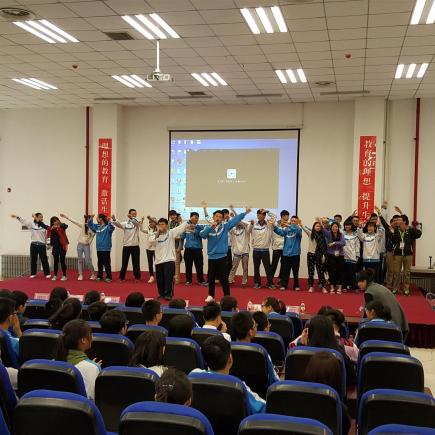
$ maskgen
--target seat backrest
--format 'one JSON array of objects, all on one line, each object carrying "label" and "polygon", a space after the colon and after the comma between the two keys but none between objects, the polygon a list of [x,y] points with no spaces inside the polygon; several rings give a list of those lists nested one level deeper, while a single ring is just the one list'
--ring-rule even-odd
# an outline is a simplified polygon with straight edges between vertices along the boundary
[{"label": "seat backrest", "polygon": [[359,362],[366,355],[372,352],[385,352],[406,355],[410,355],[409,348],[405,344],[396,342],[380,340],[367,340],[362,343],[359,349]]},{"label": "seat backrest", "polygon": [[207,338],[218,335],[223,335],[220,331],[212,329],[204,328],[193,328],[192,331],[192,339],[196,341],[200,347],[201,347]]},{"label": "seat backrest", "polygon": [[30,319],[45,319],[47,318],[47,314],[45,308],[45,306],[48,301],[46,300],[28,299],[26,302],[25,306],[24,317],[26,317]]},{"label": "seat backrest", "polygon": [[270,331],[277,333],[281,336],[284,342],[285,348],[287,348],[289,344],[293,339],[294,337],[293,324],[291,319],[286,315],[281,315],[276,313],[272,313],[268,315],[268,319],[271,326]]},{"label": "seat backrest", "polygon": [[213,431],[211,427],[210,423],[204,415],[196,409],[182,405],[178,405],[158,402],[140,402],[127,407],[122,414],[119,429],[119,435],[167,435],[171,434],[184,435],[213,435]]},{"label": "seat backrest", "polygon": [[142,333],[146,331],[153,330],[159,331],[166,336],[168,335],[168,331],[164,328],[160,326],[156,325],[135,324],[130,326],[129,327],[126,334],[126,336],[134,343],[135,343],[137,339]]},{"label": "seat backrest", "polygon": [[6,422],[2,409],[0,409],[0,433],[3,435],[10,435],[10,433],[8,425]]},{"label": "seat backrest", "polygon": [[0,350],[1,360],[4,365],[8,367],[18,368],[19,366],[18,358],[13,349],[11,341],[9,337],[4,330],[0,329]]},{"label": "seat backrest", "polygon": [[295,312],[288,312],[285,314],[289,317],[293,324],[293,328],[294,338],[298,337],[302,334],[303,328],[303,322],[299,314]]},{"label": "seat backrest", "polygon": [[296,381],[283,381],[276,383],[269,387],[267,394],[266,405],[266,409],[268,413],[287,415],[314,419],[319,421],[326,425],[334,434],[340,435],[342,431],[342,410],[341,401],[337,392],[327,385],[316,383]]},{"label": "seat backrest", "polygon": [[50,325],[48,319],[29,319],[27,320],[26,320],[22,327],[22,331],[26,331],[25,330],[38,328],[39,329],[49,329]]},{"label": "seat backrest", "polygon": [[368,322],[363,323],[359,325],[356,336],[355,342],[358,347],[365,341],[370,340],[374,340],[393,341],[401,343],[403,342],[402,331],[396,324],[388,322]]},{"label": "seat backrest", "polygon": [[268,358],[266,350],[260,345],[253,343],[232,342],[231,347],[233,360],[233,364],[230,370],[230,374],[239,378],[245,382],[251,389],[265,399],[268,386],[270,382],[268,369],[267,358]]},{"label": "seat backrest", "polygon": [[277,366],[281,366],[284,364],[285,356],[285,352],[284,343],[282,337],[278,334],[273,332],[257,331],[256,336],[252,340],[252,342],[262,345],[266,349],[272,360],[273,364]]},{"label": "seat backrest", "polygon": [[331,352],[340,362],[342,377],[342,388],[338,392],[343,399],[346,395],[347,384],[346,383],[346,370],[343,357],[338,351],[327,348],[321,348],[306,346],[298,346],[289,350],[286,356],[285,365],[285,380],[296,380],[303,381],[304,379],[306,368],[312,356],[318,352]]},{"label": "seat backrest", "polygon": [[[11,424],[15,407],[17,403],[17,398],[9,377],[8,371],[4,365],[0,363],[0,407],[2,411],[4,419],[8,426]],[[0,429],[0,434],[2,433]]]},{"label": "seat backrest", "polygon": [[102,418],[94,403],[90,400],[77,394],[44,390],[37,390],[28,393],[22,397],[16,407],[14,417],[14,435],[42,434],[47,435],[106,435]]},{"label": "seat backrest", "polygon": [[215,435],[237,435],[238,428],[241,420],[249,415],[247,395],[246,389],[242,381],[233,376],[227,375],[207,373],[190,373],[189,378],[192,383],[192,402],[191,406],[200,411],[207,417],[213,428]]},{"label": "seat backrest", "polygon": [[170,320],[174,317],[178,315],[186,315],[190,317],[192,321],[192,327],[196,326],[195,318],[193,314],[189,311],[185,309],[163,307],[163,313],[162,318],[159,324],[161,326],[168,330],[169,330],[169,326]]},{"label": "seat backrest", "polygon": [[203,368],[204,366],[203,360],[200,348],[196,341],[186,338],[167,337],[166,341],[164,357],[165,365],[175,367],[188,374],[195,368]]},{"label": "seat backrest", "polygon": [[22,363],[34,359],[45,359],[50,360],[55,358],[58,348],[59,339],[61,332],[60,330],[46,329],[27,329],[20,338],[19,347],[19,358]]},{"label": "seat backrest", "polygon": [[92,359],[102,360],[102,368],[113,366],[125,366],[129,364],[134,347],[133,343],[126,337],[121,335],[115,334],[94,333],[91,347],[87,352],[89,358]]},{"label": "seat backrest", "polygon": [[358,376],[358,395],[359,397],[367,391],[377,388],[395,389],[420,392],[424,392],[424,374],[421,362],[416,358],[406,355],[400,355],[391,353],[379,352],[371,352],[363,357],[360,362]]},{"label": "seat backrest", "polygon": [[102,370],[97,377],[95,384],[95,402],[103,417],[107,431],[117,432],[122,411],[128,406],[137,402],[154,400],[155,392],[155,383],[158,377],[153,371],[145,368],[133,367],[113,366]]},{"label": "seat backrest", "polygon": [[204,324],[205,323],[204,316],[203,308],[201,307],[189,307],[188,309],[193,315],[194,318],[195,316],[195,321],[197,325],[201,328]]},{"label": "seat backrest", "polygon": [[332,432],[324,424],[312,419],[272,414],[258,414],[247,417],[240,424],[238,435],[332,435]]},{"label": "seat backrest", "polygon": [[236,312],[234,311],[222,311],[221,314],[222,321],[226,324],[228,332],[230,333],[231,331],[231,326],[232,318]]},{"label": "seat backrest", "polygon": [[408,425],[392,424],[386,424],[388,425],[383,425],[376,428],[370,431],[368,435],[378,435],[399,434],[403,434],[410,435],[408,434],[419,435],[434,435],[434,430],[433,428],[413,426]]},{"label": "seat backrest", "polygon": [[77,368],[73,365],[63,361],[53,361],[41,359],[36,359],[25,362],[18,371],[18,396],[21,397],[30,391],[41,389],[75,393],[86,397],[86,392],[84,382],[81,374]]},{"label": "seat backrest", "polygon": [[120,305],[115,308],[118,310],[124,312],[125,315],[129,324],[129,325],[138,324],[143,324],[144,322],[144,317],[142,311],[142,309],[138,307],[127,307],[124,305]]},{"label": "seat backrest", "polygon": [[99,321],[95,321],[87,320],[87,323],[90,327],[91,325],[92,333],[101,332],[102,327]]},{"label": "seat backrest", "polygon": [[435,399],[428,394],[400,390],[384,389],[374,389],[363,394],[359,403],[357,422],[358,426],[358,433],[364,435],[376,427],[386,424],[402,424],[406,425],[427,427],[435,429]]}]

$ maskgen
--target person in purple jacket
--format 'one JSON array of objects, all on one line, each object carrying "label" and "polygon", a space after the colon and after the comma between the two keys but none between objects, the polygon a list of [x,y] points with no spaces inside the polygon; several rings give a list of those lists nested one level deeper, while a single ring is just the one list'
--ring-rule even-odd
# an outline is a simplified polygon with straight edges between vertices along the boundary
[{"label": "person in purple jacket", "polygon": [[335,288],[337,285],[337,294],[342,294],[342,287],[344,279],[344,252],[345,240],[344,235],[340,232],[339,223],[333,222],[329,229],[323,228],[323,232],[325,236],[327,244],[327,265],[330,287],[330,292],[331,294],[335,293]]}]

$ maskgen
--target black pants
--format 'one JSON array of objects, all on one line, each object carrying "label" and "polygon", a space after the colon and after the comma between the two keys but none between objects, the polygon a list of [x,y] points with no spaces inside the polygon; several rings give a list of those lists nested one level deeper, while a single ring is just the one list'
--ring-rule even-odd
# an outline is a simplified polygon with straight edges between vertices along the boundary
[{"label": "black pants", "polygon": [[290,275],[291,271],[293,274],[293,289],[299,288],[299,276],[300,259],[300,255],[295,256],[282,256],[281,263],[281,268],[280,283],[281,287],[287,288]]},{"label": "black pants", "polygon": [[36,275],[37,271],[37,259],[39,255],[45,276],[50,275],[50,270],[48,261],[46,248],[45,244],[39,243],[31,243],[30,247],[31,269],[31,275]]},{"label": "black pants", "polygon": [[66,276],[66,268],[67,270],[66,263],[66,251],[61,248],[58,249],[52,252],[54,262],[53,260],[54,275],[57,276],[58,273],[59,261],[61,266],[63,276]]},{"label": "black pants", "polygon": [[197,279],[199,283],[204,282],[203,269],[203,254],[202,249],[198,248],[185,248],[184,255],[185,266],[186,276],[186,282],[192,282],[192,274],[193,264],[195,265],[196,275],[197,275]]},{"label": "black pants", "polygon": [[154,267],[155,251],[153,250],[149,250],[147,249],[146,251],[148,264],[148,268],[150,277],[153,276],[154,276]]},{"label": "black pants", "polygon": [[111,280],[112,279],[111,264],[111,252],[109,251],[97,251],[98,267],[98,277],[99,279],[103,279],[103,268],[105,269],[106,273],[106,278],[110,279]]},{"label": "black pants", "polygon": [[228,247],[227,255],[226,260],[227,258],[227,280],[228,278],[232,268],[232,252],[231,247]]},{"label": "black pants", "polygon": [[131,255],[132,260],[133,272],[135,279],[140,280],[141,276],[140,267],[140,246],[124,246],[122,253],[122,264],[119,277],[124,281],[129,261]]},{"label": "black pants", "polygon": [[351,289],[355,289],[357,288],[356,283],[356,275],[357,263],[347,262],[345,262],[344,269],[344,283],[343,283],[345,287]]},{"label": "black pants", "polygon": [[269,250],[253,250],[254,274],[254,283],[260,285],[261,285],[260,268],[262,262],[266,274],[267,280],[267,285],[272,285],[273,283],[272,281],[273,277],[271,273],[270,256]]},{"label": "black pants", "polygon": [[156,276],[157,286],[160,297],[171,298],[173,297],[173,292],[175,269],[175,261],[169,261],[164,263],[156,264]]},{"label": "black pants", "polygon": [[327,266],[329,277],[329,281],[330,285],[343,285],[344,277],[344,256],[337,256],[333,254],[328,254],[327,262]]},{"label": "black pants", "polygon": [[378,262],[369,262],[363,261],[364,270],[365,269],[372,269],[373,273],[373,281],[379,283],[378,277],[379,279],[379,273],[380,263]]},{"label": "black pants", "polygon": [[279,274],[278,273],[279,278],[281,278],[283,267],[283,259],[282,261],[283,255],[283,250],[281,249],[279,250],[273,250],[272,253],[271,272],[272,277],[274,277],[280,261],[281,261],[281,266]]},{"label": "black pants", "polygon": [[208,259],[208,288],[210,296],[215,297],[215,281],[216,277],[220,281],[224,295],[230,295],[230,286],[229,286],[227,270],[228,266],[227,257],[223,257],[218,259]]}]

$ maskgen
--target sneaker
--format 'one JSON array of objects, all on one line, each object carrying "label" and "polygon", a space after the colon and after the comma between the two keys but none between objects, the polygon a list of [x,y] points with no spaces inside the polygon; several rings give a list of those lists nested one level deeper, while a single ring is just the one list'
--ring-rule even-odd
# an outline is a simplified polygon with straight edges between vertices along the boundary
[{"label": "sneaker", "polygon": [[[56,281],[57,280],[57,276],[53,276],[51,279],[52,281]],[[47,277],[47,279],[48,279],[48,278]]]},{"label": "sneaker", "polygon": [[102,278],[98,277],[95,279],[95,281],[100,282],[102,281]]},{"label": "sneaker", "polygon": [[89,279],[92,280],[96,280],[97,279],[96,275],[92,274]]},{"label": "sneaker", "polygon": [[283,286],[282,285],[279,289],[282,291],[283,291],[287,289]]},{"label": "sneaker", "polygon": [[244,289],[247,285],[247,282],[242,282],[242,286]]},{"label": "sneaker", "polygon": [[31,276],[28,278],[33,279],[37,276],[35,275],[29,275]]},{"label": "sneaker", "polygon": [[336,293],[338,294],[336,295],[341,295],[342,294],[342,290],[340,289],[338,289]]},{"label": "sneaker", "polygon": [[322,288],[322,292],[323,294],[327,294],[328,292],[326,288]]},{"label": "sneaker", "polygon": [[83,279],[83,275],[81,274],[79,274],[77,279],[78,281],[82,281]]},{"label": "sneaker", "polygon": [[[50,279],[53,277],[50,275],[46,275],[46,277],[45,275],[46,279]],[[36,276],[37,275],[33,276],[36,277]]]},{"label": "sneaker", "polygon": [[185,285],[188,286],[192,284],[192,282],[190,281],[186,281]]},{"label": "sneaker", "polygon": [[204,286],[208,286],[208,282],[206,281],[201,281],[203,282],[199,282],[199,285]]},{"label": "sneaker", "polygon": [[335,293],[335,289],[334,286],[331,286],[330,289],[330,293],[333,294]]},{"label": "sneaker", "polygon": [[311,286],[308,290],[308,292],[313,293],[314,292],[314,288],[312,287]]},{"label": "sneaker", "polygon": [[148,283],[153,283],[154,281],[154,276],[150,276],[149,281],[148,279]]},{"label": "sneaker", "polygon": [[404,295],[406,296],[410,296],[410,290],[409,289],[405,289],[404,291]]},{"label": "sneaker", "polygon": [[232,284],[234,284],[234,281],[229,281],[228,283],[231,285]]},{"label": "sneaker", "polygon": [[113,281],[111,280],[113,279],[107,278],[106,277],[105,282],[109,283]]},{"label": "sneaker", "polygon": [[276,289],[276,286],[273,284],[269,284],[271,285],[267,285],[268,290],[269,289],[273,289],[271,290]]},{"label": "sneaker", "polygon": [[293,289],[296,291],[300,291],[300,289],[301,288],[297,287]]},{"label": "sneaker", "polygon": [[205,300],[206,303],[213,302],[214,300],[214,298],[210,295],[209,294]]},{"label": "sneaker", "polygon": [[398,290],[397,289],[393,289],[392,291],[393,295],[397,295],[398,294]]},{"label": "sneaker", "polygon": [[258,289],[261,288],[261,285],[257,283],[255,284],[254,285],[254,289]]},{"label": "sneaker", "polygon": [[171,301],[172,298],[168,296],[167,295],[164,299],[167,301]]},{"label": "sneaker", "polygon": [[66,276],[62,276],[61,281],[66,281],[67,279],[67,277]]}]

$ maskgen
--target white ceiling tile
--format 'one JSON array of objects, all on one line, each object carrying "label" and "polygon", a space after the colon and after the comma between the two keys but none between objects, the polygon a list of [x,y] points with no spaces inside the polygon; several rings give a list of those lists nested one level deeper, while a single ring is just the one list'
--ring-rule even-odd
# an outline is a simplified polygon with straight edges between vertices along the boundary
[{"label": "white ceiling tile", "polygon": [[368,13],[368,0],[353,0],[355,1],[333,2],[326,2],[325,4],[326,16],[329,17],[345,16],[358,15],[363,15]]},{"label": "white ceiling tile", "polygon": [[213,47],[222,46],[223,44],[219,38],[215,37],[204,37],[200,38],[183,38],[187,45],[193,48],[202,47]]},{"label": "white ceiling tile", "polygon": [[377,14],[399,12],[404,12],[411,13],[415,4],[415,0],[393,0],[395,1],[387,0],[370,0],[370,14]]},{"label": "white ceiling tile", "polygon": [[365,49],[366,45],[366,40],[364,39],[353,39],[349,40],[343,40],[331,41],[331,49],[334,50],[342,50],[350,52],[353,50]]},{"label": "white ceiling tile", "polygon": [[[52,4],[46,4],[30,5],[29,7],[36,15],[37,13],[37,18],[42,19],[42,18],[49,19],[62,18],[75,17],[78,15],[68,7],[57,2],[55,4],[51,3]],[[56,23],[54,20],[53,22],[55,25]]]},{"label": "white ceiling tile", "polygon": [[410,13],[389,13],[387,14],[383,14],[369,15],[369,21],[368,23],[369,27],[381,27],[387,24],[391,26],[395,26],[408,25],[410,20]]},{"label": "white ceiling tile", "polygon": [[208,25],[196,25],[192,26],[186,25],[172,25],[173,29],[182,37],[191,37],[216,36]]},{"label": "white ceiling tile", "polygon": [[323,4],[317,2],[313,4],[299,5],[291,5],[281,6],[282,13],[286,19],[309,18],[320,17],[324,17],[324,13]]},{"label": "white ceiling tile", "polygon": [[366,27],[367,23],[367,18],[363,15],[355,15],[357,16],[335,17],[327,17],[327,24],[329,29],[350,29],[362,27]]},{"label": "white ceiling tile", "polygon": [[286,21],[288,27],[290,31],[299,31],[322,30],[327,30],[326,22],[325,18],[307,18],[305,19],[296,19],[298,20],[292,19]]},{"label": "white ceiling tile", "polygon": [[292,32],[292,38],[294,42],[308,42],[323,41],[327,41],[329,40],[329,36],[327,31],[325,30],[322,30],[318,31],[296,32]]},{"label": "white ceiling tile", "polygon": [[[408,28],[408,35],[411,27],[404,26],[394,26],[372,27],[367,28],[367,38],[376,38],[399,37],[403,37],[407,32]],[[425,27],[423,26],[413,26],[416,27]]]},{"label": "white ceiling tile", "polygon": [[329,31],[329,35],[331,40],[344,40],[359,39],[366,38],[367,31],[366,28],[356,28],[352,29],[330,29]]},{"label": "white ceiling tile", "polygon": [[213,24],[209,26],[212,30],[217,36],[236,35],[250,34],[251,32],[248,26],[244,23],[239,23],[235,24]]},{"label": "white ceiling tile", "polygon": [[244,20],[240,12],[240,10],[236,9],[228,9],[226,10],[219,9],[215,10],[204,10],[200,12],[200,14],[206,23],[211,24],[237,23],[244,23]]},{"label": "white ceiling tile", "polygon": [[153,9],[148,6],[144,0],[106,0],[105,4],[115,12],[121,15],[130,14],[152,13]]},{"label": "white ceiling tile", "polygon": [[330,45],[328,41],[323,41],[325,42],[320,42],[300,43],[295,43],[295,47],[298,52],[302,52],[317,51],[329,50],[330,49]]},{"label": "white ceiling tile", "polygon": [[188,0],[147,0],[147,3],[157,12],[178,11],[182,11],[193,10],[193,4]]},{"label": "white ceiling tile", "polygon": [[88,2],[74,2],[68,3],[68,8],[74,11],[78,15],[82,17],[103,17],[107,15],[113,15],[113,10],[104,4],[104,2],[98,1],[92,1]]}]

